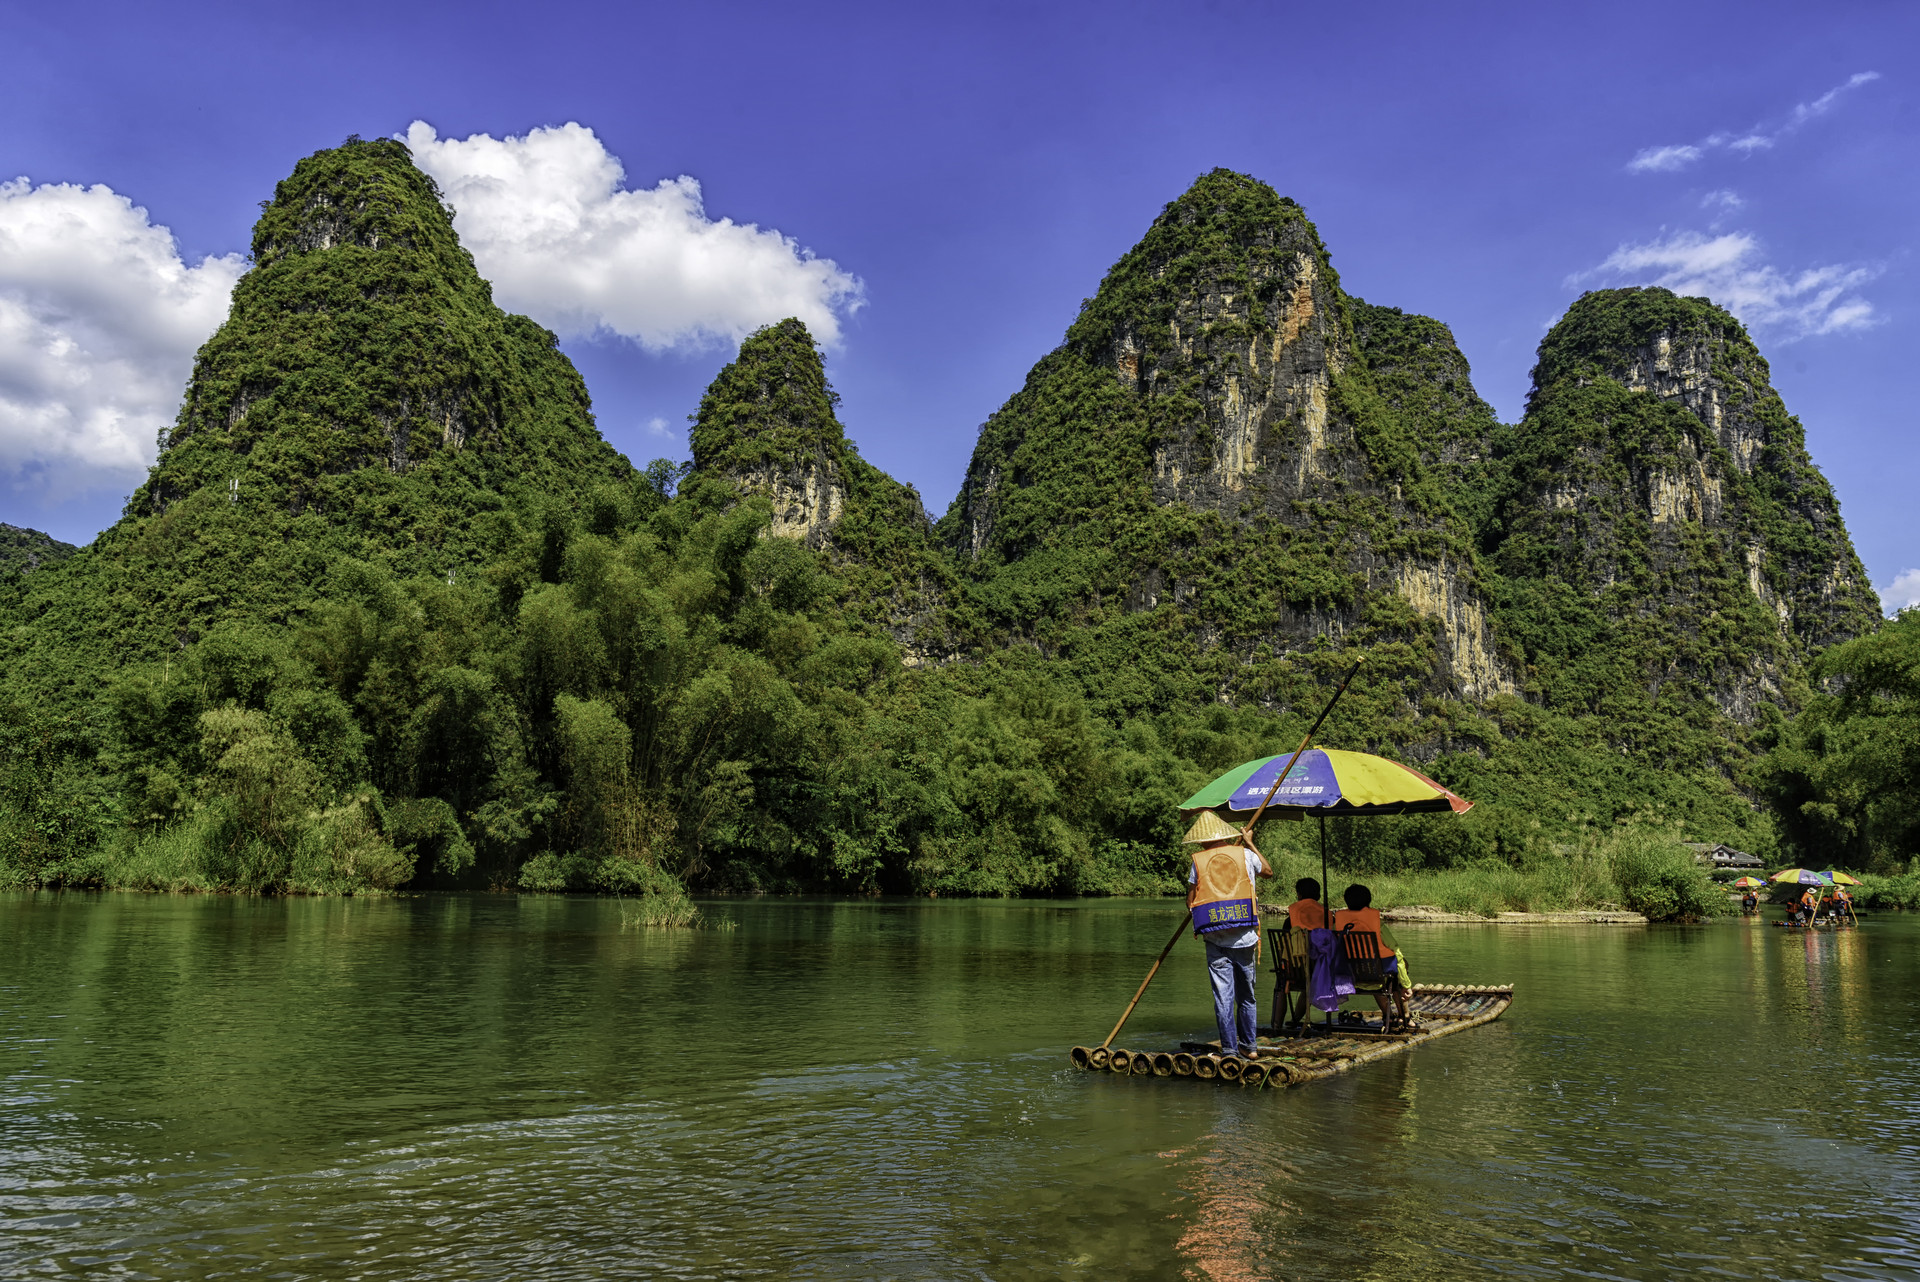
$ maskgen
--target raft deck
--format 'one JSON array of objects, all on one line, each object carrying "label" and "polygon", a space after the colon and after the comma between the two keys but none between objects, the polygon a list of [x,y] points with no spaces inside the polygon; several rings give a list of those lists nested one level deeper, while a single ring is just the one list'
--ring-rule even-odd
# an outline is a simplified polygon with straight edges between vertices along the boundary
[{"label": "raft deck", "polygon": [[1297,1086],[1329,1077],[1498,1018],[1512,1004],[1513,985],[1451,985],[1415,984],[1411,991],[1408,1007],[1421,1028],[1403,1033],[1382,1033],[1378,1014],[1361,1022],[1336,1022],[1330,1030],[1317,1022],[1308,1035],[1287,1037],[1260,1036],[1258,1059],[1220,1055],[1218,1042],[1184,1042],[1178,1052],[1156,1052],[1077,1046],[1069,1054],[1077,1067],[1136,1076],[1170,1076],[1252,1086]]}]

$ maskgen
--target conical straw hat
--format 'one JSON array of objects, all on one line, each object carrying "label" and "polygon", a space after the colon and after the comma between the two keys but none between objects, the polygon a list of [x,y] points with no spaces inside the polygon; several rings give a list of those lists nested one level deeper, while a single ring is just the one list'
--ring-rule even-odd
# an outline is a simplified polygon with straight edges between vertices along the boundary
[{"label": "conical straw hat", "polygon": [[1237,838],[1240,834],[1240,830],[1225,822],[1214,811],[1206,810],[1200,813],[1182,840],[1186,843],[1202,843]]}]

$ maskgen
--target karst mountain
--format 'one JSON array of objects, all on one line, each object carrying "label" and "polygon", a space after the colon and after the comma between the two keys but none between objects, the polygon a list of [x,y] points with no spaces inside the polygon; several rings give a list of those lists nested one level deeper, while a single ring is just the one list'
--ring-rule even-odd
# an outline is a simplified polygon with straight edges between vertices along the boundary
[{"label": "karst mountain", "polygon": [[229,318],[199,351],[176,422],[161,442],[158,460],[118,521],[79,554],[33,576],[15,613],[24,620],[0,636],[0,665],[33,689],[84,691],[92,668],[152,660],[191,644],[224,621],[284,622],[319,593],[341,559],[358,559],[406,574],[456,577],[496,553],[534,509],[551,504],[579,509],[596,485],[632,485],[635,471],[596,431],[586,387],[550,332],[495,305],[433,184],[397,140],[352,141],[302,160],[265,205],[253,233],[250,269],[235,288]]}]

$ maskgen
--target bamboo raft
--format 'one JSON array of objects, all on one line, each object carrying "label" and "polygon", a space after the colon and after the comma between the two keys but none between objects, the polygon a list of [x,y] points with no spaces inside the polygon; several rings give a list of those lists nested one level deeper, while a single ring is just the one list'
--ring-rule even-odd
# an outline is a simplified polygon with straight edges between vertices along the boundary
[{"label": "bamboo raft", "polygon": [[1316,1024],[1310,1036],[1260,1037],[1258,1059],[1219,1055],[1219,1043],[1183,1042],[1179,1050],[1154,1052],[1074,1046],[1069,1054],[1075,1067],[1133,1076],[1183,1077],[1253,1087],[1292,1087],[1324,1079],[1499,1018],[1512,1003],[1513,985],[1447,985],[1414,984],[1408,1007],[1421,1028],[1403,1033],[1381,1033],[1377,1016],[1362,1023],[1334,1023],[1330,1030]]}]

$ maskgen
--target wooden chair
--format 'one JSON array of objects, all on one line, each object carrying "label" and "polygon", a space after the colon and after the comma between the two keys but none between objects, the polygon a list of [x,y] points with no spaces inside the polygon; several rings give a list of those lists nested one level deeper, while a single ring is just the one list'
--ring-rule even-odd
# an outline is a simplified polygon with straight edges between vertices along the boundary
[{"label": "wooden chair", "polygon": [[1391,1029],[1395,1022],[1389,1006],[1389,988],[1394,982],[1385,969],[1385,959],[1379,934],[1369,931],[1360,931],[1349,928],[1336,933],[1351,978],[1357,992],[1374,996],[1381,1007],[1383,1018],[1383,1031]]},{"label": "wooden chair", "polygon": [[1277,1037],[1288,1015],[1287,996],[1290,991],[1307,991],[1308,960],[1307,931],[1293,929],[1290,922],[1280,927],[1268,929],[1267,934],[1275,964],[1276,979],[1271,1027]]},{"label": "wooden chair", "polygon": [[1366,993],[1380,993],[1391,983],[1384,966],[1385,961],[1379,936],[1373,932],[1348,929],[1336,933],[1356,990]]}]

